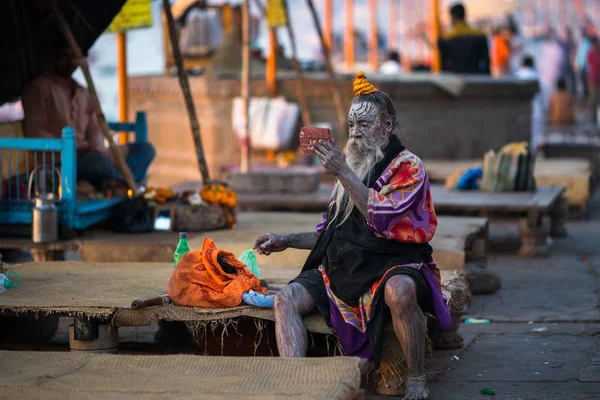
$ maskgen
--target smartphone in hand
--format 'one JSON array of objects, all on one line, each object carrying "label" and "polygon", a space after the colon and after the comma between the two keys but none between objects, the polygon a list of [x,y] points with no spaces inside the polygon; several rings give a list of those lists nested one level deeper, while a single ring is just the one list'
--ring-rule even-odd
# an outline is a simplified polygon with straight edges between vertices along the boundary
[{"label": "smartphone in hand", "polygon": [[315,155],[313,143],[320,140],[327,141],[332,141],[330,128],[318,127],[311,126],[309,127],[303,127],[300,131],[300,146],[303,151],[305,155]]}]

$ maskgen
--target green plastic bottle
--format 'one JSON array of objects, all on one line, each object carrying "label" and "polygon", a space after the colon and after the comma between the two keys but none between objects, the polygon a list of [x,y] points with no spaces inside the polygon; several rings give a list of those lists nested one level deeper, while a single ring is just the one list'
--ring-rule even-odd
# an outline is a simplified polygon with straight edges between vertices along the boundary
[{"label": "green plastic bottle", "polygon": [[179,242],[174,254],[174,268],[176,268],[178,262],[183,255],[190,251],[190,248],[187,242],[187,233],[185,232],[180,232],[179,235]]}]

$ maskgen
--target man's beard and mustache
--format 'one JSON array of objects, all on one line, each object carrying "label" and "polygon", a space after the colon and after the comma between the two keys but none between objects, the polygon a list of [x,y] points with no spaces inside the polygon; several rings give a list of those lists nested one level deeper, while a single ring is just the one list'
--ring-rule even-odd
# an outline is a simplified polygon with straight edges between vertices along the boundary
[{"label": "man's beard and mustache", "polygon": [[[384,158],[384,149],[389,141],[389,137],[384,135],[377,135],[377,137],[368,139],[364,137],[358,138],[350,138],[347,143],[344,149],[346,160],[350,168],[363,182],[371,172],[374,166]],[[345,189],[338,180],[335,186],[333,194],[333,201],[330,207],[333,207],[332,217],[330,223],[335,222],[338,226],[348,219],[354,208],[354,204]]]}]

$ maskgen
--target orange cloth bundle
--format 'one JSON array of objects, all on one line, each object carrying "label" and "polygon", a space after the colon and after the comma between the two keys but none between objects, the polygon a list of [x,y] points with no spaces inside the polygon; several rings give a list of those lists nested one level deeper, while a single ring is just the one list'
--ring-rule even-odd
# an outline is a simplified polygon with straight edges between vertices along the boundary
[{"label": "orange cloth bundle", "polygon": [[[201,251],[191,251],[185,254],[179,261],[168,283],[167,294],[176,305],[212,308],[228,308],[237,306],[242,303],[242,294],[250,290],[257,292],[262,292],[267,290],[261,287],[259,279],[240,262],[232,253],[218,249],[211,239],[205,238]],[[236,274],[225,273],[217,261],[219,256],[231,266],[236,269]]]}]

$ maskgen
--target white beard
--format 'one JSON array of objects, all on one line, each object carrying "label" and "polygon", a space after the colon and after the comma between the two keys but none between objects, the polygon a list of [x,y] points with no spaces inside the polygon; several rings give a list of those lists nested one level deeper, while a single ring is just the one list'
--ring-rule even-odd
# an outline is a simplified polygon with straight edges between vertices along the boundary
[{"label": "white beard", "polygon": [[[344,149],[347,163],[353,172],[362,180],[364,180],[376,164],[384,158],[383,150],[389,142],[389,137],[382,135],[378,135],[377,139],[355,139],[353,138],[349,139]],[[333,207],[333,212],[332,217],[329,223],[335,221],[338,226],[348,219],[354,208],[354,203],[338,180],[336,183],[333,194],[333,201],[329,207]]]}]

